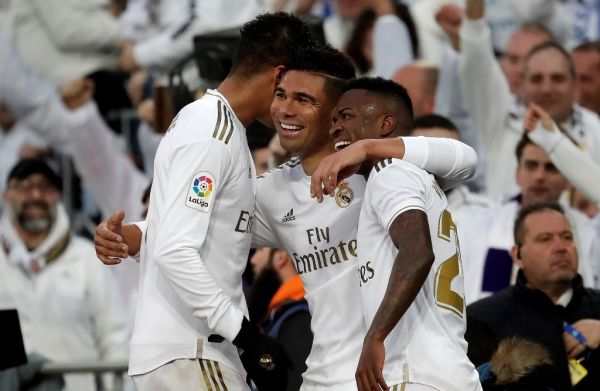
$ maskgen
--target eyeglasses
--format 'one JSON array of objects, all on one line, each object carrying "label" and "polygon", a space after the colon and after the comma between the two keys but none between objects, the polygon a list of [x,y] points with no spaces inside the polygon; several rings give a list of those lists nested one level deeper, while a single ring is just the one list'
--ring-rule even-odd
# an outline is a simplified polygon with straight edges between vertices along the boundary
[{"label": "eyeglasses", "polygon": [[11,188],[22,193],[31,193],[34,189],[38,189],[42,193],[55,190],[54,186],[51,182],[47,181],[34,181],[25,179],[27,180],[17,180],[13,181],[9,188]]}]

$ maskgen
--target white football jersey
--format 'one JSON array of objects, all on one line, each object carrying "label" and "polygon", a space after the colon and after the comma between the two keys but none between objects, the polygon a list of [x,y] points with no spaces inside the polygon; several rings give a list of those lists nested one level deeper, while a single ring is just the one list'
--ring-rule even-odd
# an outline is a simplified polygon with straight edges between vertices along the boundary
[{"label": "white football jersey", "polygon": [[283,248],[289,253],[305,287],[305,295],[312,317],[311,326],[314,336],[312,348],[307,361],[308,368],[303,377],[302,390],[322,390],[345,391],[357,388],[354,377],[365,331],[356,276],[357,258],[357,247],[356,232],[365,183],[363,176],[354,175],[338,188],[334,198],[326,196],[320,205],[310,195],[310,178],[305,174],[298,158],[293,160],[258,178],[256,212],[254,227],[253,246]]},{"label": "white football jersey", "polygon": [[223,96],[216,91],[209,90],[203,97],[182,109],[163,138],[157,152],[154,167],[154,180],[150,198],[150,207],[141,249],[141,270],[139,296],[130,352],[130,375],[143,374],[175,359],[199,357],[220,362],[245,375],[236,347],[231,343],[239,331],[243,317],[248,316],[241,280],[251,243],[251,226],[254,213],[256,176],[244,128]]},{"label": "white football jersey", "polygon": [[393,265],[398,252],[389,235],[389,227],[398,216],[407,210],[421,210],[427,214],[435,260],[426,281],[414,301],[399,322],[385,340],[386,355],[383,374],[387,384],[419,383],[444,391],[459,391],[481,390],[477,373],[466,355],[467,344],[464,338],[466,322],[462,268],[455,226],[447,209],[447,199],[432,175],[414,165],[398,159],[385,159],[376,165],[370,174],[360,215],[358,233],[360,294],[367,327],[371,324],[385,293]]}]

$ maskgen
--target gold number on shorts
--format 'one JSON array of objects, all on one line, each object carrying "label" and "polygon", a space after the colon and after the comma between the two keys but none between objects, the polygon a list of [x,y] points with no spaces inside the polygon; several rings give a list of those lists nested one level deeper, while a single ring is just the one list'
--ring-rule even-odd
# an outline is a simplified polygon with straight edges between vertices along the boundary
[{"label": "gold number on shorts", "polygon": [[451,281],[461,273],[461,263],[459,246],[456,226],[452,219],[450,212],[445,209],[440,218],[438,228],[438,237],[449,242],[452,240],[450,235],[453,230],[456,241],[456,252],[449,258],[443,262],[436,271],[435,280],[435,298],[437,305],[450,310],[462,317],[464,312],[464,298],[451,289]]}]

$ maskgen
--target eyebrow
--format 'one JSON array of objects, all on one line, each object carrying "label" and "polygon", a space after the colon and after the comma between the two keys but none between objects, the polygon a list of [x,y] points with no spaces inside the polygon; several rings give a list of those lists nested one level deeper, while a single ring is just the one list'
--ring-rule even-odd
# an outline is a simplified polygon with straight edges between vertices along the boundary
[{"label": "eyebrow", "polygon": [[307,93],[303,92],[296,92],[292,94],[295,95],[293,96],[300,98],[304,98],[310,101],[312,102],[310,103],[316,103],[316,98],[313,96]]}]

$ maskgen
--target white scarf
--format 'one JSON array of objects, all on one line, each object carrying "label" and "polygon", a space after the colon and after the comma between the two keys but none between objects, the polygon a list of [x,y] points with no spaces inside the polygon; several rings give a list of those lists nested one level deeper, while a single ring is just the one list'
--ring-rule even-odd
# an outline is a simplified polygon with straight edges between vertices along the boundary
[{"label": "white scarf", "polygon": [[64,241],[69,232],[69,220],[64,207],[62,204],[58,204],[56,210],[56,217],[48,235],[45,239],[36,249],[29,251],[17,232],[14,227],[10,212],[7,208],[0,218],[0,243],[5,251],[9,260],[18,267],[29,277],[33,276],[35,272],[40,270],[46,265],[47,257],[64,244]]}]

